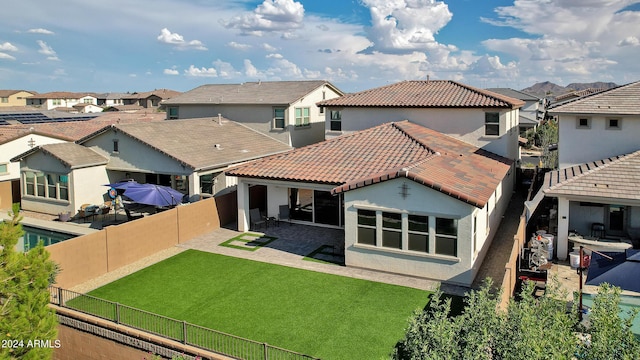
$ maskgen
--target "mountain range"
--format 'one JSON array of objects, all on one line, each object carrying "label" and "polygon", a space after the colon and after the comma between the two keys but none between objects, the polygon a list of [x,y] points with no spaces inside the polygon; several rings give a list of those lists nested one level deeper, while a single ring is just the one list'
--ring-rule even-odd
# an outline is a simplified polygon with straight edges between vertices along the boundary
[{"label": "mountain range", "polygon": [[521,91],[540,97],[558,96],[569,92],[582,90],[590,88],[607,89],[619,86],[612,82],[603,82],[581,83],[572,83],[565,86],[561,86],[548,81],[544,82],[540,82],[521,90]]}]

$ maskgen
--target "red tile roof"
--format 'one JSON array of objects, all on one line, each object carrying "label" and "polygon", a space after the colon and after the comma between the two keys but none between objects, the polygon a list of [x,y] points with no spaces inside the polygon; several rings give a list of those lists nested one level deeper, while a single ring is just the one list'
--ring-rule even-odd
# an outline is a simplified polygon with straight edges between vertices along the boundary
[{"label": "red tile roof", "polygon": [[397,83],[346,95],[341,97],[324,101],[318,103],[319,106],[364,107],[412,107],[445,108],[518,108],[524,105],[524,101],[486,90],[476,88],[453,81],[434,80],[404,81]]},{"label": "red tile roof", "polygon": [[269,157],[239,166],[226,173],[232,176],[328,184],[337,186],[331,192],[339,193],[398,177],[405,177],[480,208],[484,206],[510,168],[512,161],[480,149],[456,139],[408,121],[389,123]]}]

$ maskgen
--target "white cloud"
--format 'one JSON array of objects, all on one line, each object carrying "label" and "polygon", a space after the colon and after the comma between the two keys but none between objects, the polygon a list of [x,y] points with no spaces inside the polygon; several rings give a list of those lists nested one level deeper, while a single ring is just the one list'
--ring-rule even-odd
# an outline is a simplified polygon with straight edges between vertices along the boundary
[{"label": "white cloud", "polygon": [[55,33],[51,31],[43,28],[34,28],[28,30],[27,33],[31,33],[47,35],[52,35]]},{"label": "white cloud", "polygon": [[175,69],[164,69],[163,72],[163,74],[168,75],[179,75],[179,72]]},{"label": "white cloud", "polygon": [[40,46],[40,50],[38,50],[39,53],[47,56],[47,60],[58,61],[60,60],[57,56],[56,52],[45,42],[41,40],[37,40],[37,44]]},{"label": "white cloud", "polygon": [[373,44],[370,50],[391,53],[404,53],[419,50],[425,51],[436,42],[434,35],[448,23],[453,16],[444,2],[432,0],[362,0],[363,5],[367,6],[370,10],[372,26],[368,31],[368,38]]},{"label": "white cloud", "polygon": [[267,43],[263,43],[262,46],[262,48],[268,52],[273,52],[277,51],[277,48]]},{"label": "white cloud", "polygon": [[236,71],[233,66],[229,62],[225,62],[219,59],[213,62],[213,66],[214,65],[216,70],[219,77],[227,78],[231,78],[236,77],[241,75],[241,72]]},{"label": "white cloud", "polygon": [[274,53],[266,55],[266,58],[271,59],[281,59],[284,57],[281,54],[277,53]]},{"label": "white cloud", "polygon": [[262,4],[258,5],[254,11],[245,13],[234,17],[228,21],[222,21],[222,24],[227,28],[240,30],[242,34],[249,35],[261,36],[266,32],[278,32],[282,31],[286,33],[292,30],[301,28],[303,26],[304,12],[304,8],[301,3],[293,0],[264,0]]},{"label": "white cloud", "polygon": [[172,45],[177,49],[182,50],[186,50],[190,49],[203,51],[207,49],[201,41],[197,40],[185,41],[182,35],[177,33],[173,33],[169,30],[167,28],[163,28],[157,38],[159,42],[167,44]]},{"label": "white cloud", "polygon": [[14,51],[12,52],[18,51],[18,48],[8,42],[3,42],[5,43],[0,43],[0,51]]},{"label": "white cloud", "polygon": [[12,60],[16,60],[16,58],[15,57],[8,54],[7,54],[0,52],[0,59]]},{"label": "white cloud", "polygon": [[199,77],[216,77],[218,76],[217,71],[215,68],[207,68],[203,67],[201,68],[197,68],[193,65],[190,65],[189,69],[185,70],[184,71],[186,76]]},{"label": "white cloud", "polygon": [[244,74],[249,77],[254,78],[260,78],[265,77],[265,74],[261,71],[258,70],[252,63],[249,59],[245,59],[244,62]]},{"label": "white cloud", "polygon": [[243,50],[243,51],[251,49],[252,47],[251,45],[247,44],[238,43],[234,41],[230,41],[232,42],[227,43],[227,46],[239,50]]},{"label": "white cloud", "polygon": [[629,36],[619,41],[617,45],[622,47],[627,46],[640,46],[640,41],[637,37],[633,36]]}]

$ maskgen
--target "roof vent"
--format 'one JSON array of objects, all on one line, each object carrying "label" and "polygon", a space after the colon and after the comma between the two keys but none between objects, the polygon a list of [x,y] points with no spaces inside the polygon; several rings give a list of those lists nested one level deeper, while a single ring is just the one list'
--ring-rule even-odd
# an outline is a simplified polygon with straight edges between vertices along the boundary
[{"label": "roof vent", "polygon": [[218,150],[221,150],[222,149],[220,144],[214,144],[214,148]]},{"label": "roof vent", "polygon": [[222,125],[222,117],[220,113],[218,113],[218,115],[217,120],[219,125]]}]

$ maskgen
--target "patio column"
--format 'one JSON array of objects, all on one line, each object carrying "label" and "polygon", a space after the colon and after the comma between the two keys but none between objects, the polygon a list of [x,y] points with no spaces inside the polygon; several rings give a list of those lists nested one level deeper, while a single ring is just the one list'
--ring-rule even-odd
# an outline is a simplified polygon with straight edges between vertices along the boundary
[{"label": "patio column", "polygon": [[243,232],[250,230],[250,226],[248,218],[249,210],[249,186],[246,182],[239,178],[237,188],[237,202],[238,212],[237,221],[238,231]]},{"label": "patio column", "polygon": [[557,242],[557,256],[558,260],[566,260],[569,252],[568,245],[569,216],[569,199],[560,197],[558,199],[558,228],[556,236]]}]

